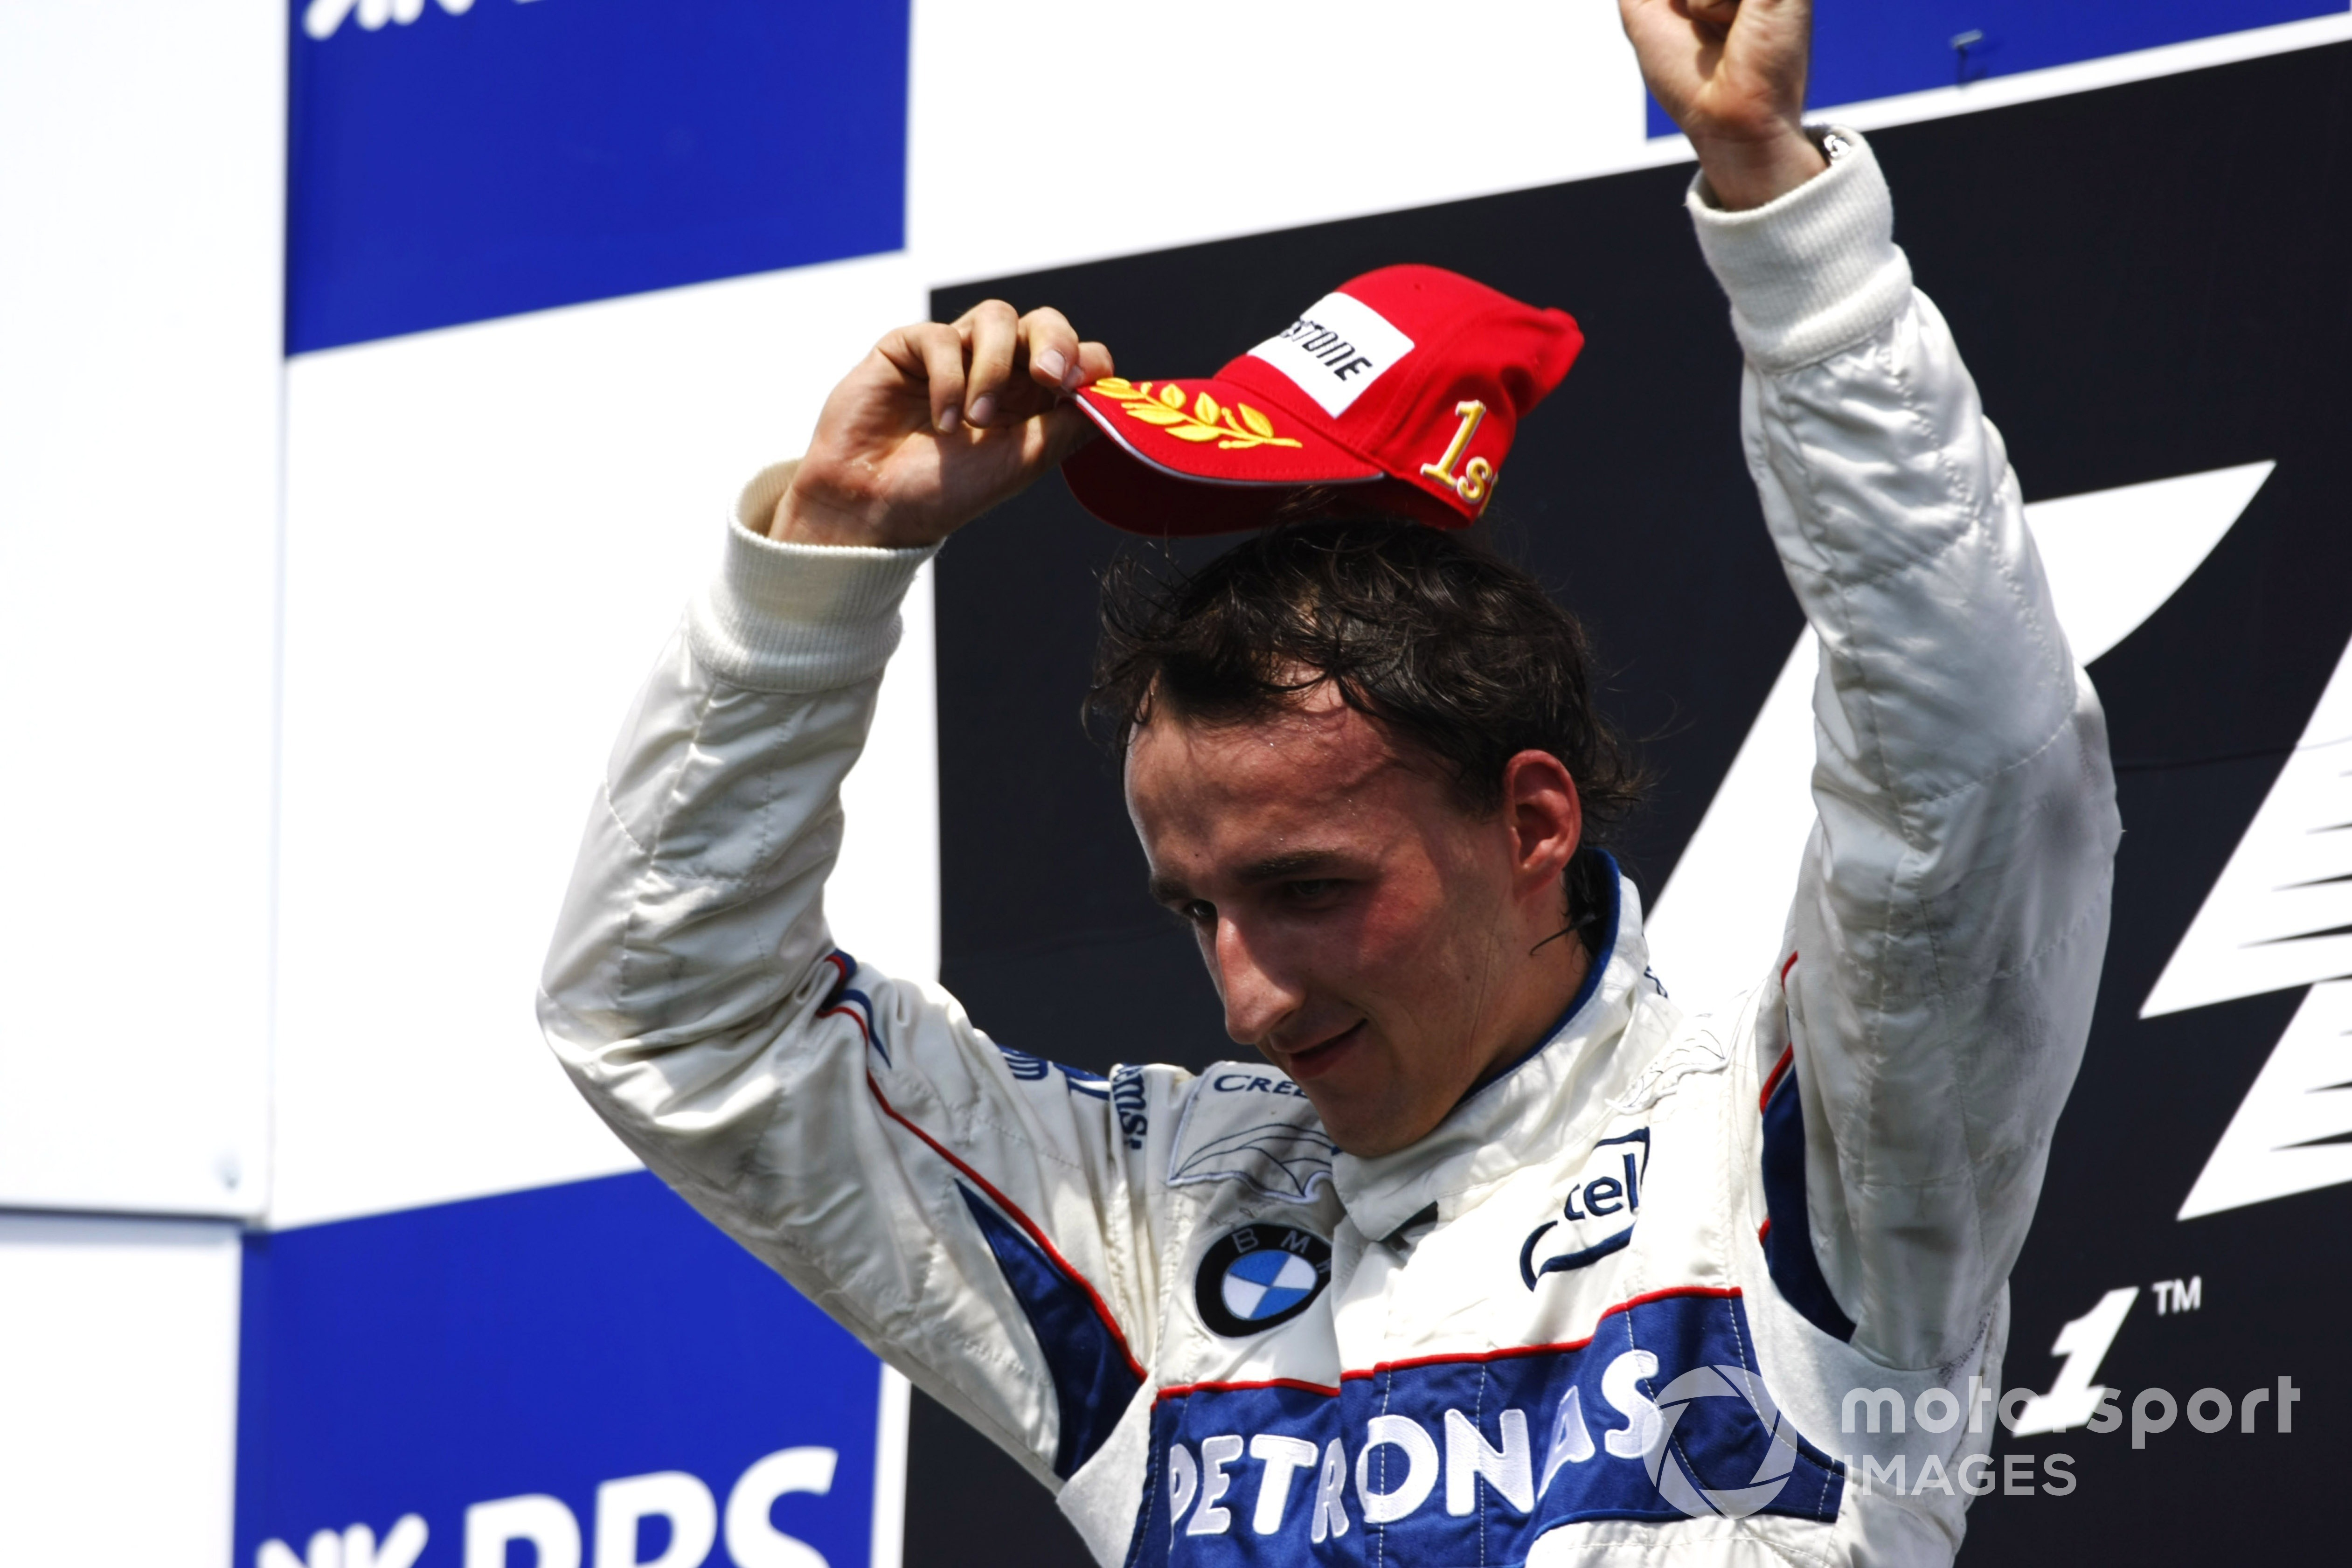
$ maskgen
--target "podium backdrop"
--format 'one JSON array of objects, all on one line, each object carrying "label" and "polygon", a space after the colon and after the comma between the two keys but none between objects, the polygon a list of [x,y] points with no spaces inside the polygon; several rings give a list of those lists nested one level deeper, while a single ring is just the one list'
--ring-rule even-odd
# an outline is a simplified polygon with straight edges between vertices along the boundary
[{"label": "podium backdrop", "polygon": [[[9,0],[0,20],[0,689],[15,742],[0,797],[19,833],[0,958],[0,1562],[150,1568],[1050,1568],[1077,1554],[1045,1495],[649,1177],[564,1081],[532,1018],[533,979],[616,722],[718,553],[735,488],[803,443],[828,389],[888,327],[991,294],[1063,306],[1136,377],[1208,372],[1351,274],[1397,260],[1440,262],[1580,317],[1591,346],[1522,435],[1486,529],[1591,623],[1612,708],[1664,779],[1622,849],[1653,910],[1657,973],[1694,1005],[1763,974],[1806,826],[1808,648],[1738,458],[1736,347],[1680,208],[1688,149],[1655,119],[1612,6],[1532,0],[1169,7],[1067,0]],[[2140,1422],[2003,1438],[2036,1479],[2070,1454],[2075,1487],[1979,1497],[1968,1560],[2032,1564],[2321,1545],[2352,1362],[2335,1333],[2352,1194],[2352,516],[2345,498],[2352,37],[2347,0],[2173,0],[2121,8],[1999,0],[1824,0],[1811,84],[1881,148],[1917,275],[1951,320],[2014,454],[2066,624],[2107,700],[2126,826],[2104,1002],[2016,1284],[2010,1384]],[[1097,571],[1123,543],[1050,483],[960,537],[916,583],[847,816],[827,913],[843,945],[889,973],[945,981],[1008,1046],[1086,1067],[1231,1054],[1190,941],[1150,906],[1112,769],[1078,731]]]}]

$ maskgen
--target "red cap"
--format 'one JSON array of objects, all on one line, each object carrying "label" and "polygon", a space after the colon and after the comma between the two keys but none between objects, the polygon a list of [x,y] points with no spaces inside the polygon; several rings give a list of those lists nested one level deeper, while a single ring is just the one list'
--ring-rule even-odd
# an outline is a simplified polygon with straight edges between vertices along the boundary
[{"label": "red cap", "polygon": [[1127,531],[1158,536],[1206,534],[1262,526],[1299,486],[1362,485],[1364,503],[1447,529],[1468,526],[1489,502],[1519,421],[1565,377],[1584,342],[1576,322],[1561,310],[1530,307],[1462,276],[1433,267],[1403,264],[1354,278],[1308,309],[1289,328],[1227,364],[1213,378],[1135,383],[1109,377],[1080,390],[1076,401],[1109,438],[1091,443],[1062,465],[1069,488],[1091,513]]}]

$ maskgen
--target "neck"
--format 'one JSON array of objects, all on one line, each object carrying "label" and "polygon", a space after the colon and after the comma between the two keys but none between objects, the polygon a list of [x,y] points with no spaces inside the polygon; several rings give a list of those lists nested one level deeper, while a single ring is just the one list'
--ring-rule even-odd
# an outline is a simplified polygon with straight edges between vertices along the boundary
[{"label": "neck", "polygon": [[1541,961],[1542,981],[1528,987],[1525,1000],[1500,1037],[1501,1046],[1473,1085],[1474,1089],[1492,1080],[1528,1056],[1549,1037],[1585,984],[1594,960],[1578,931],[1570,929],[1529,955],[1532,961]]}]

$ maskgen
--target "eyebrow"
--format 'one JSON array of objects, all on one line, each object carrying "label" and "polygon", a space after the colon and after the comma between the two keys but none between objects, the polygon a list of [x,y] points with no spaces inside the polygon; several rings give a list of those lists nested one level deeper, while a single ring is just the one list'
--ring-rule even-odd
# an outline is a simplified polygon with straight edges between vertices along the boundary
[{"label": "eyebrow", "polygon": [[[1272,856],[1244,865],[1236,874],[1237,879],[1246,885],[1256,885],[1298,878],[1312,873],[1331,870],[1343,857],[1338,852],[1327,849],[1302,849]],[[1156,875],[1148,883],[1148,891],[1154,900],[1168,906],[1181,903],[1189,898],[1189,889],[1180,879]]]},{"label": "eyebrow", "polygon": [[1243,868],[1238,874],[1239,879],[1246,883],[1255,884],[1297,878],[1306,873],[1330,869],[1342,858],[1338,852],[1327,849],[1307,849],[1288,852],[1255,861]]}]

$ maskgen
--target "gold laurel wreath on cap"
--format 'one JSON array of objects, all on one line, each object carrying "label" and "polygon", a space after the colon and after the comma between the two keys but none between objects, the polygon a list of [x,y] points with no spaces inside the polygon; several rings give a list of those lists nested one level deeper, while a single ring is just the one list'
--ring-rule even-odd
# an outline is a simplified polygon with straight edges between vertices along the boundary
[{"label": "gold laurel wreath on cap", "polygon": [[1133,384],[1122,378],[1109,377],[1093,383],[1088,389],[1118,402],[1129,416],[1161,428],[1177,439],[1196,443],[1215,440],[1220,450],[1247,449],[1264,446],[1300,447],[1299,440],[1279,436],[1268,416],[1244,404],[1221,405],[1205,390],[1198,392],[1188,408],[1185,392],[1176,383],[1160,384],[1155,393],[1153,382]]}]

